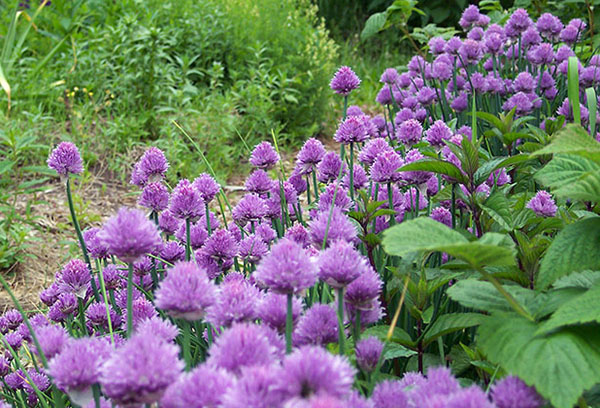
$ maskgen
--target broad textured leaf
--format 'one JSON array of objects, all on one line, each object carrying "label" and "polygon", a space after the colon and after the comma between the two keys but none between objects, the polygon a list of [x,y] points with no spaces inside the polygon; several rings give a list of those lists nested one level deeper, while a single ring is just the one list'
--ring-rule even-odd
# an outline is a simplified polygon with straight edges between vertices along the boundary
[{"label": "broad textured leaf", "polygon": [[441,315],[432,325],[428,327],[423,339],[423,344],[426,345],[430,343],[439,337],[452,332],[479,325],[489,317],[485,315],[477,313],[451,313]]},{"label": "broad textured leaf", "polygon": [[548,248],[540,264],[540,269],[536,278],[536,287],[543,289],[548,287],[559,278],[575,272],[579,272],[588,269],[596,269],[600,268],[600,217],[583,219],[569,225],[559,232],[552,243]]},{"label": "broad textured leaf", "polygon": [[542,326],[537,333],[550,331],[563,326],[572,325],[580,323],[600,322],[600,285],[597,284],[583,294],[561,305],[548,320]]},{"label": "broad textured leaf", "polygon": [[387,20],[387,12],[379,12],[381,13],[376,13],[370,16],[366,22],[364,27],[360,35],[361,39],[363,40],[367,39],[371,37],[383,29]]},{"label": "broad textured leaf", "polygon": [[571,274],[563,277],[554,282],[552,286],[556,289],[569,288],[581,288],[588,289],[592,287],[595,283],[600,281],[600,271],[595,271],[588,270],[580,272]]},{"label": "broad textured leaf", "polygon": [[555,154],[560,153],[580,155],[589,158],[600,158],[600,144],[581,126],[573,124],[567,124],[563,129],[559,130],[553,138],[550,144],[532,154],[536,156],[547,154]]},{"label": "broad textured leaf", "polygon": [[[453,300],[466,307],[487,312],[500,311],[508,312],[513,310],[507,301],[491,283],[474,279],[467,279],[454,283],[447,291],[448,296]],[[537,308],[536,305],[536,292],[519,286],[511,285],[504,285],[504,287],[515,299],[520,304],[529,312],[533,314]]]},{"label": "broad textured leaf", "polygon": [[402,172],[405,171],[426,171],[446,175],[456,180],[461,184],[465,184],[468,182],[466,178],[459,168],[453,164],[449,162],[436,159],[423,159],[403,166],[398,171]]},{"label": "broad textured leaf", "polygon": [[588,201],[600,201],[600,164],[594,160],[579,156],[570,154],[565,154],[554,157],[546,166],[536,173],[535,178],[541,183],[551,188],[554,194],[560,197]]},{"label": "broad textured leaf", "polygon": [[508,200],[504,194],[498,191],[496,191],[489,196],[485,202],[481,206],[485,212],[505,230],[510,231],[513,229],[513,219]]},{"label": "broad textured leaf", "polygon": [[484,266],[502,266],[515,264],[515,250],[504,235],[491,233],[486,234],[478,241],[469,241],[463,235],[428,217],[422,217],[407,221],[388,229],[384,233],[383,246],[387,253],[399,256],[405,256],[414,252],[445,252],[454,257],[462,260],[476,268]]},{"label": "broad textured leaf", "polygon": [[478,330],[480,346],[490,361],[499,364],[507,371],[520,377],[529,385],[534,385],[539,393],[546,398],[557,408],[572,408],[583,391],[600,382],[600,338],[598,327],[578,328],[569,328],[544,336],[536,336],[539,325],[514,314],[497,313],[483,322]]},{"label": "broad textured leaf", "polygon": [[[362,333],[361,337],[364,338],[371,336],[377,337],[380,341],[386,341],[390,325],[379,325],[377,326],[373,326],[367,329]],[[391,341],[402,345],[410,347],[415,345],[410,336],[407,332],[400,328],[396,327],[394,330]]]},{"label": "broad textured leaf", "polygon": [[386,343],[383,353],[383,360],[392,360],[396,358],[405,358],[417,354],[416,351],[411,350],[399,344],[395,343]]}]

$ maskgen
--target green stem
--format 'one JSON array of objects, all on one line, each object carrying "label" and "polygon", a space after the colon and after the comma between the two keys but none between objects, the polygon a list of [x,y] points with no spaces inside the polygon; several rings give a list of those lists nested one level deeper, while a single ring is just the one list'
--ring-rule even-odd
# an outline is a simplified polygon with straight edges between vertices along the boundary
[{"label": "green stem", "polygon": [[495,277],[486,271],[483,267],[479,267],[476,271],[480,272],[483,277],[490,282],[507,301],[516,312],[531,322],[535,321],[534,317],[522,307],[514,297],[509,293],[506,290]]},{"label": "green stem", "polygon": [[293,293],[287,293],[287,301],[286,324],[285,332],[286,346],[286,353],[289,354],[292,349],[292,340],[293,318],[292,309],[293,297]]},{"label": "green stem", "polygon": [[361,311],[360,309],[356,309],[356,313],[354,325],[354,340],[355,346],[360,339],[361,329]]},{"label": "green stem", "polygon": [[316,201],[318,202],[319,198],[319,193],[318,184],[317,180],[316,169],[313,169],[312,174],[313,182],[314,186],[314,190],[315,200]]},{"label": "green stem", "polygon": [[354,154],[353,152],[354,148],[354,143],[350,142],[350,170],[349,174],[350,192],[350,197],[352,201],[353,203],[354,201],[354,176],[353,172]]},{"label": "green stem", "polygon": [[212,233],[212,232],[210,220],[210,214],[209,207],[208,203],[205,203],[205,213],[207,230],[209,237]]},{"label": "green stem", "polygon": [[112,345],[114,346],[115,344],[113,331],[109,305],[110,305],[109,299],[107,295],[104,278],[101,270],[100,269],[100,265],[97,261],[98,272],[102,295],[104,299],[107,317],[108,326]]},{"label": "green stem", "polygon": [[[387,185],[388,199],[389,210],[394,210],[393,201],[393,192],[392,183],[388,181]],[[395,215],[391,213],[390,218],[390,226],[391,226],[395,225]]]},{"label": "green stem", "polygon": [[84,304],[83,299],[82,299],[78,297],[77,300],[78,300],[79,314],[79,318],[82,331],[87,337],[88,333],[87,328],[85,322],[85,308]]},{"label": "green stem", "polygon": [[128,339],[131,335],[133,330],[133,310],[132,306],[133,298],[132,300],[133,294],[133,262],[128,264],[127,289],[127,329],[126,333]]},{"label": "green stem", "polygon": [[339,354],[344,356],[345,352],[345,344],[344,321],[343,322],[344,315],[344,287],[338,289],[338,336]]},{"label": "green stem", "polygon": [[183,355],[186,366],[188,368],[192,367],[191,350],[191,326],[188,322],[184,320],[181,325],[183,329]]},{"label": "green stem", "polygon": [[191,251],[190,240],[191,242],[190,235],[190,226],[191,222],[189,218],[186,218],[185,222],[186,224],[186,246],[185,251],[186,249],[185,255],[185,259],[186,261],[190,261],[191,255]]},{"label": "green stem", "polygon": [[91,285],[95,300],[100,301],[99,296],[93,275],[92,268],[86,245],[76,215],[72,198],[70,183],[70,178],[67,177],[66,184],[66,189],[68,201],[69,208],[73,225],[76,231],[82,253],[85,261],[88,267],[89,272],[92,276]]}]

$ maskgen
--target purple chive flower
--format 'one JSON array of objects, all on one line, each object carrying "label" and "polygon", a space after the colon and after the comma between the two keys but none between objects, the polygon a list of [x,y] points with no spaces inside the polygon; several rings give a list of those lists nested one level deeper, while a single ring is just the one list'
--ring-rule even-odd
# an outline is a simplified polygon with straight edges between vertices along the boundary
[{"label": "purple chive flower", "polygon": [[138,200],[138,204],[151,210],[158,213],[162,211],[168,207],[169,201],[169,194],[167,189],[162,183],[158,182],[153,182],[145,185],[141,194]]},{"label": "purple chive flower", "polygon": [[465,92],[461,92],[456,98],[454,98],[450,105],[452,109],[456,111],[458,113],[462,112],[467,109],[468,100],[468,96]]},{"label": "purple chive flower", "polygon": [[58,282],[60,292],[65,293],[71,293],[81,298],[85,297],[88,286],[91,280],[91,275],[86,263],[78,259],[73,259],[64,266],[60,273],[60,278]]},{"label": "purple chive flower", "polygon": [[309,138],[304,144],[297,156],[297,159],[301,173],[302,174],[307,174],[313,171],[314,169],[323,158],[326,152],[323,144],[318,140],[314,138]]},{"label": "purple chive flower", "polygon": [[378,156],[371,167],[370,172],[371,177],[374,182],[383,183],[395,182],[401,179],[401,174],[397,170],[403,166],[404,162],[400,156],[400,155],[392,151],[385,151]]},{"label": "purple chive flower", "polygon": [[5,376],[4,380],[10,389],[17,390],[23,388],[23,384],[26,377],[22,370],[20,369],[16,371],[9,374]]},{"label": "purple chive flower", "polygon": [[437,176],[433,175],[435,176],[430,177],[428,181],[426,183],[427,190],[427,194],[430,198],[431,197],[435,196],[438,192],[441,183]]},{"label": "purple chive flower", "polygon": [[450,55],[456,56],[458,55],[458,51],[460,48],[462,44],[462,40],[458,37],[454,36],[447,41],[444,47],[444,52],[445,52]]},{"label": "purple chive flower", "polygon": [[415,208],[422,210],[426,208],[428,204],[427,198],[422,194],[419,195],[419,200],[417,204],[417,190],[413,187],[405,192],[404,202],[405,206],[405,210],[411,211]]},{"label": "purple chive flower", "polygon": [[315,346],[303,346],[285,357],[278,383],[277,390],[281,391],[286,400],[299,399],[307,399],[313,396],[329,396],[337,398],[344,398],[349,396],[354,378],[355,371],[345,357],[331,354],[323,348]]},{"label": "purple chive flower", "polygon": [[168,169],[169,165],[162,150],[155,147],[150,147],[145,152],[139,161],[139,165],[138,170],[142,176],[144,183],[160,181],[164,178]]},{"label": "purple chive flower", "polygon": [[452,375],[449,369],[445,367],[432,367],[428,369],[426,385],[421,388],[425,398],[437,395],[447,395],[460,390],[460,386],[457,380]]},{"label": "purple chive flower", "polygon": [[[337,184],[329,184],[319,198],[318,209],[320,211],[327,211],[331,208],[332,204],[336,207],[343,211],[349,210],[352,204],[352,203],[348,195],[347,189],[343,187],[336,183]],[[335,194],[335,203],[333,203],[333,198]]]},{"label": "purple chive flower", "polygon": [[87,229],[83,232],[84,241],[89,255],[95,259],[102,259],[108,257],[108,248],[100,242],[97,235],[100,231],[100,228],[95,227]]},{"label": "purple chive flower", "polygon": [[5,357],[1,355],[0,356],[0,377],[4,377],[11,372],[11,362]]},{"label": "purple chive flower", "polygon": [[385,408],[408,407],[408,397],[401,382],[392,380],[386,380],[377,384],[373,390],[372,400],[377,408]]},{"label": "purple chive flower", "polygon": [[508,376],[498,381],[492,386],[491,393],[491,398],[497,408],[540,408],[544,403],[543,399],[539,396],[534,387],[530,387],[517,377],[513,376]]},{"label": "purple chive flower", "polygon": [[528,72],[520,72],[517,76],[513,82],[513,85],[515,92],[522,92],[527,94],[533,92],[537,84],[536,83],[532,75]]},{"label": "purple chive flower", "polygon": [[421,88],[420,88],[417,94],[417,99],[419,103],[423,106],[428,106],[432,104],[436,101],[436,94],[434,90],[432,88],[428,87],[423,87]]},{"label": "purple chive flower", "polygon": [[[202,247],[206,241],[208,237],[208,233],[206,229],[206,224],[201,222],[201,219],[199,221],[190,225],[190,245],[193,249],[197,249]],[[184,245],[187,239],[186,225],[182,223],[179,228],[175,234],[175,237]]]},{"label": "purple chive flower", "polygon": [[215,302],[216,293],[216,289],[213,283],[209,281],[205,272],[192,262],[179,262],[174,267],[169,270],[167,275],[164,280],[160,283],[155,293],[155,304],[157,308],[164,310],[173,317],[186,319],[191,321],[200,319],[205,315],[207,308]]},{"label": "purple chive flower", "polygon": [[308,247],[310,244],[310,237],[308,231],[300,224],[295,224],[286,231],[285,237],[289,239],[298,243],[304,248]]},{"label": "purple chive flower", "polygon": [[260,298],[260,291],[255,285],[247,281],[244,276],[238,273],[230,273],[225,278],[223,282],[218,288],[216,298],[213,304],[207,309],[207,320],[217,327],[228,327],[235,323],[255,320],[257,317],[256,309]]},{"label": "purple chive flower", "polygon": [[331,305],[316,303],[307,310],[304,315],[299,319],[293,334],[293,341],[295,346],[312,345],[324,345],[338,341],[338,318],[335,310]]},{"label": "purple chive flower", "polygon": [[170,211],[167,210],[162,212],[159,216],[159,228],[167,235],[174,235],[177,230],[179,229],[181,222],[178,218],[173,215]]},{"label": "purple chive flower", "polygon": [[[135,276],[141,276],[139,277],[146,275],[150,273],[152,268],[152,262],[150,258],[146,256],[145,256],[136,261],[133,265],[133,272]],[[162,241],[159,248],[159,249],[162,248]]]},{"label": "purple chive flower", "polygon": [[31,396],[35,396],[36,403],[37,399],[33,385],[40,391],[43,392],[47,391],[50,386],[50,381],[47,375],[39,372],[36,369],[32,368],[26,371],[33,384],[30,383],[28,378],[23,384],[23,389]]},{"label": "purple chive flower", "polygon": [[206,204],[213,200],[220,191],[220,187],[213,177],[206,173],[202,173],[194,180],[192,184],[194,188],[198,191],[202,199]]},{"label": "purple chive flower", "polygon": [[444,56],[444,54],[435,60],[432,65],[432,77],[439,80],[444,81],[451,79],[453,74],[453,66],[444,59],[438,59]]},{"label": "purple chive flower", "polygon": [[112,352],[110,345],[105,339],[97,337],[84,337],[77,339],[70,339],[63,348],[62,351],[49,361],[48,372],[53,379],[54,384],[61,390],[67,393],[73,402],[79,405],[84,406],[93,400],[92,385],[98,382],[100,375],[100,370],[103,363],[108,359]]},{"label": "purple chive flower", "polygon": [[559,35],[563,28],[563,24],[561,22],[559,18],[550,13],[544,13],[537,19],[536,26],[541,36],[548,40],[552,41],[556,41]]},{"label": "purple chive flower", "polygon": [[469,5],[463,12],[459,21],[459,24],[465,31],[469,29],[478,22],[480,17],[480,13],[479,8],[475,5]]},{"label": "purple chive flower", "polygon": [[17,309],[11,309],[7,311],[2,315],[3,323],[7,330],[14,330],[23,322],[23,318],[21,314]]},{"label": "purple chive flower", "polygon": [[[353,176],[353,181],[354,189],[358,190],[362,189],[366,187],[369,181],[367,174],[364,168],[358,164],[355,163],[353,167],[354,171]],[[349,173],[345,173],[347,174],[343,177],[342,184],[344,188],[349,189],[350,183]]]},{"label": "purple chive flower", "polygon": [[428,44],[430,53],[435,56],[442,54],[443,54],[446,41],[442,38],[444,37],[433,37],[429,40]]},{"label": "purple chive flower", "polygon": [[21,346],[23,341],[23,336],[19,333],[15,331],[5,334],[3,340],[4,340],[3,345],[1,341],[0,343],[4,346],[7,345],[11,347],[16,353]]},{"label": "purple chive flower", "polygon": [[364,115],[364,114],[359,106],[355,105],[352,105],[347,108],[347,116],[359,116]]},{"label": "purple chive flower", "polygon": [[[107,305],[105,302],[94,302],[88,306],[85,315],[89,328],[99,328],[103,332],[108,332],[109,330],[108,320],[106,311]],[[111,327],[115,328],[120,326],[121,322],[121,316],[117,314],[109,303],[108,307],[111,319]]]},{"label": "purple chive flower", "polygon": [[437,207],[432,210],[431,214],[431,218],[449,227],[453,226],[452,225],[452,216],[450,212],[450,211],[445,208],[441,207]]},{"label": "purple chive flower", "polygon": [[331,88],[335,93],[347,96],[349,95],[351,91],[358,88],[361,82],[357,75],[353,71],[350,67],[342,66],[338,70],[333,77],[330,83]]},{"label": "purple chive flower", "polygon": [[152,404],[159,401],[167,387],[177,379],[183,368],[184,364],[178,359],[179,349],[175,344],[166,342],[158,337],[138,335],[134,335],[123,345],[112,353],[111,357],[102,365],[100,380],[104,393],[116,403],[124,406],[138,404]]},{"label": "purple chive flower", "polygon": [[532,210],[540,217],[554,217],[557,211],[557,207],[554,201],[549,193],[543,190],[539,190],[536,194],[528,203],[526,207]]},{"label": "purple chive flower", "polygon": [[238,244],[232,233],[225,229],[219,229],[214,231],[212,235],[207,239],[201,250],[202,252],[219,263],[224,264],[228,263],[237,255],[238,249]]},{"label": "purple chive flower", "polygon": [[[158,316],[158,313],[153,304],[144,297],[138,292],[138,297],[134,296],[133,305],[132,303],[133,311],[133,326],[134,330],[137,329],[138,325],[142,322],[148,319],[153,318]],[[121,298],[121,305],[118,306],[122,309],[126,309],[126,300],[125,291],[124,289]],[[123,320],[121,326],[124,331],[127,325],[126,320]],[[116,300],[119,302],[119,299]],[[148,279],[150,278],[148,275]]]},{"label": "purple chive flower", "polygon": [[471,39],[466,38],[463,42],[459,50],[459,54],[462,60],[462,62],[468,65],[477,64],[481,58],[483,53],[482,48],[479,42]]},{"label": "purple chive flower", "polygon": [[263,195],[269,192],[273,187],[274,182],[265,171],[261,169],[257,169],[250,174],[246,180],[245,184],[246,190],[252,193]]},{"label": "purple chive flower", "polygon": [[[535,65],[549,65],[553,63],[554,59],[554,54],[553,49],[551,44],[547,43],[543,43],[534,47],[527,53],[527,57],[530,62]],[[546,70],[542,73],[549,75]]]},{"label": "purple chive flower", "polygon": [[360,310],[370,310],[373,306],[372,301],[378,298],[382,287],[382,282],[378,274],[370,267],[355,280],[346,288],[344,295],[344,301]]},{"label": "purple chive flower", "polygon": [[323,183],[329,183],[336,180],[338,178],[342,164],[342,160],[338,154],[334,152],[327,152],[318,166],[318,180]]},{"label": "purple chive flower", "polygon": [[165,408],[200,407],[215,407],[220,406],[225,392],[233,383],[233,381],[225,370],[218,369],[211,367],[200,365],[190,372],[181,374],[177,380],[168,387],[160,402],[160,407]]},{"label": "purple chive flower", "polygon": [[198,191],[187,179],[181,179],[173,191],[171,196],[170,211],[175,217],[182,219],[189,219],[195,222],[204,212],[204,203]]},{"label": "purple chive flower", "polygon": [[159,233],[154,223],[148,220],[144,213],[139,210],[122,207],[117,214],[108,219],[104,225],[102,230],[98,233],[98,237],[103,245],[109,248],[109,253],[114,255],[124,262],[131,263],[137,260],[147,253],[151,253],[156,249],[160,247],[162,243]]},{"label": "purple chive flower", "polygon": [[271,248],[271,252],[266,256],[262,260],[254,274],[255,279],[264,286],[269,287],[272,291],[283,294],[300,293],[315,284],[317,272],[316,267],[312,260],[308,257],[304,249],[298,243],[284,238],[279,241]]},{"label": "purple chive flower", "polygon": [[[114,290],[121,289],[124,285],[124,276],[122,272],[114,264],[110,264],[103,268],[102,273],[103,278],[106,290]],[[97,276],[96,281],[97,287],[101,287],[100,281]]]},{"label": "purple chive flower", "polygon": [[[287,300],[285,295],[268,291],[265,295],[259,302],[257,308],[257,314],[261,321],[281,334],[284,333],[286,324]],[[292,313],[293,325],[295,325],[301,313],[302,307],[301,299],[294,297],[292,303]]]},{"label": "purple chive flower", "polygon": [[452,136],[452,132],[450,128],[441,120],[436,120],[425,133],[427,141],[433,146],[443,146],[445,140],[449,140]]},{"label": "purple chive flower", "polygon": [[[401,179],[405,180],[408,184],[415,184],[417,185],[425,183],[429,180],[432,175],[432,173],[421,171],[409,171],[401,173]],[[405,158],[404,165],[409,164],[420,160],[426,158],[418,149],[411,149],[406,153]]]},{"label": "purple chive flower", "polygon": [[267,170],[273,168],[277,163],[280,159],[279,155],[271,144],[271,143],[265,141],[255,146],[255,147],[251,154],[250,163],[255,167],[261,169]]},{"label": "purple chive flower", "polygon": [[376,138],[368,141],[361,150],[358,156],[358,160],[363,164],[372,165],[378,156],[384,152],[389,151],[393,151],[393,149],[384,138]]},{"label": "purple chive flower", "polygon": [[336,132],[334,137],[335,141],[344,144],[357,143],[365,141],[368,137],[368,135],[363,125],[363,122],[356,116],[348,116],[339,126]]},{"label": "purple chive flower", "polygon": [[523,33],[530,27],[534,24],[533,23],[526,10],[521,8],[517,8],[510,17],[505,26],[506,34],[508,37],[515,38],[519,37]]},{"label": "purple chive flower", "polygon": [[420,141],[422,136],[423,129],[420,123],[415,119],[409,119],[401,124],[397,129],[396,134],[396,138],[403,143],[408,146],[414,145]]},{"label": "purple chive flower", "polygon": [[537,29],[536,30],[535,26],[531,26],[523,33],[522,38],[522,46],[526,49],[530,48],[533,46],[540,44],[542,40]]},{"label": "purple chive flower", "polygon": [[293,186],[297,193],[299,195],[303,193],[307,190],[307,186],[308,186],[307,182],[303,177],[301,173],[296,168],[292,174],[288,179],[287,182]]},{"label": "purple chive flower", "polygon": [[258,222],[266,215],[267,209],[265,201],[256,194],[252,193],[243,196],[239,203],[234,208],[232,212],[232,216],[234,220],[238,225],[243,226],[250,222]]},{"label": "purple chive flower", "polygon": [[376,102],[382,105],[389,105],[393,103],[394,99],[394,97],[390,88],[388,85],[384,85],[380,90],[377,95],[376,98]]},{"label": "purple chive flower", "polygon": [[171,264],[184,260],[185,256],[185,247],[179,243],[174,241],[164,242],[159,254],[161,259]]},{"label": "purple chive flower", "polygon": [[209,365],[226,369],[228,371],[239,374],[243,367],[263,365],[268,365],[276,361],[280,352],[277,347],[271,341],[270,336],[267,332],[268,329],[254,324],[244,323],[237,323],[230,328],[225,330],[216,340],[212,347],[208,350],[210,355],[207,361]]},{"label": "purple chive flower", "polygon": [[68,142],[61,142],[51,153],[47,159],[47,163],[49,167],[57,172],[61,176],[65,177],[71,174],[79,174],[83,172],[83,166],[80,154],[75,144]]},{"label": "purple chive flower", "polygon": [[333,288],[344,288],[362,274],[367,267],[366,259],[354,248],[353,244],[340,240],[333,243],[321,253],[318,259],[319,273],[319,278]]},{"label": "purple chive flower", "polygon": [[260,236],[252,234],[240,241],[239,246],[239,251],[238,256],[244,261],[254,264],[261,260],[268,252],[268,248],[266,243]]},{"label": "purple chive flower", "polygon": [[507,112],[511,110],[516,107],[516,116],[523,116],[528,114],[532,112],[533,108],[533,104],[530,99],[528,95],[522,92],[519,92],[509,98],[502,106],[503,110]]},{"label": "purple chive flower", "polygon": [[282,397],[281,392],[275,390],[281,368],[277,364],[270,366],[256,366],[244,367],[241,371],[241,375],[236,382],[233,383],[225,393],[220,406],[223,408],[245,408],[249,407],[256,408],[269,408],[281,406],[282,402]]},{"label": "purple chive flower", "polygon": [[345,240],[349,242],[354,242],[357,237],[357,231],[354,225],[345,214],[342,213],[338,208],[334,207],[330,215],[330,211],[319,212],[317,216],[309,223],[309,227],[311,240],[314,245],[319,248],[323,248],[323,243],[326,238],[326,243],[325,247],[327,247],[333,242],[337,240]]},{"label": "purple chive flower", "polygon": [[160,338],[167,342],[172,342],[179,334],[179,328],[169,321],[156,316],[141,320],[135,329],[135,333],[141,336],[151,336]]},{"label": "purple chive flower", "polygon": [[275,240],[277,238],[277,234],[276,232],[271,226],[268,222],[262,222],[255,227],[256,235],[258,235],[264,242],[268,244]]},{"label": "purple chive flower", "polygon": [[483,39],[484,35],[484,30],[480,27],[474,27],[467,33],[467,38],[476,41],[480,41]]},{"label": "purple chive flower", "polygon": [[370,337],[360,340],[356,345],[356,357],[358,366],[367,373],[370,373],[374,371],[381,356],[384,346],[384,345],[381,341],[374,337]]},{"label": "purple chive flower", "polygon": [[[396,69],[392,68],[387,68],[383,73],[380,78],[380,82],[390,85],[394,84],[399,81],[399,75]],[[436,37],[439,38],[441,37]]]}]

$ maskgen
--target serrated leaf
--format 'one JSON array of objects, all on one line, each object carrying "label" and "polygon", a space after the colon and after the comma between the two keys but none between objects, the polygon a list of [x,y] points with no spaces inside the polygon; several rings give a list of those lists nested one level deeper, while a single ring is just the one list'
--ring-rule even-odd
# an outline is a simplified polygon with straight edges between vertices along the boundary
[{"label": "serrated leaf", "polygon": [[383,353],[383,357],[384,361],[387,360],[392,360],[398,358],[406,358],[411,356],[417,354],[416,352],[396,343],[391,343],[389,342],[385,344]]},{"label": "serrated leaf", "polygon": [[[507,301],[491,283],[474,279],[467,279],[456,282],[445,292],[453,300],[466,307],[487,312],[500,311],[511,311],[513,309]],[[520,304],[530,313],[535,312],[536,294],[534,291],[519,286],[511,285],[504,285],[504,289]]]},{"label": "serrated leaf", "polygon": [[480,205],[483,210],[506,231],[512,231],[513,227],[513,222],[512,213],[510,209],[508,200],[504,194],[498,191],[496,191],[490,195],[484,203]]},{"label": "serrated leaf", "polygon": [[543,289],[547,288],[560,277],[566,276],[572,273],[583,271],[587,269],[596,269],[600,268],[600,218],[586,218],[569,225],[559,232],[547,250],[540,264],[540,268],[536,278],[536,287]]},{"label": "serrated leaf", "polygon": [[595,271],[588,270],[580,272],[571,274],[563,277],[554,282],[552,286],[556,289],[569,288],[581,288],[588,289],[592,287],[595,283],[600,281],[600,271]]},{"label": "serrated leaf", "polygon": [[515,314],[497,313],[482,323],[478,330],[480,346],[485,353],[489,361],[501,365],[506,371],[518,376],[529,385],[534,385],[539,393],[558,408],[572,408],[583,391],[600,382],[600,338],[597,327],[575,328],[566,329],[544,336],[536,336],[539,325]]},{"label": "serrated leaf", "polygon": [[573,124],[567,124],[564,128],[558,131],[552,138],[550,144],[532,154],[536,156],[548,154],[574,154],[593,159],[600,159],[600,145],[583,127]]},{"label": "serrated leaf", "polygon": [[444,314],[437,318],[431,326],[429,326],[423,338],[424,347],[439,337],[450,333],[481,324],[488,316],[478,313],[450,313],[448,314]]},{"label": "serrated leaf", "polygon": [[376,13],[370,16],[365,23],[365,26],[360,34],[361,40],[365,40],[371,37],[383,29],[386,23],[387,19],[387,12],[379,12],[381,13]]},{"label": "serrated leaf", "polygon": [[436,159],[422,159],[403,166],[398,170],[399,172],[410,171],[426,171],[438,174],[442,174],[452,178],[453,179],[462,184],[466,184],[468,182],[466,178],[459,168],[450,162]]},{"label": "serrated leaf", "polygon": [[600,201],[600,164],[591,159],[571,154],[561,154],[553,158],[546,166],[536,173],[535,178],[542,184],[550,187],[555,195],[566,198],[588,201]]},{"label": "serrated leaf", "polygon": [[544,324],[538,329],[538,334],[548,332],[560,327],[581,323],[600,322],[600,284],[593,287],[581,295],[576,297],[560,306]]},{"label": "serrated leaf", "polygon": [[387,253],[399,256],[405,256],[414,252],[445,252],[454,257],[463,260],[475,268],[486,266],[506,266],[515,264],[515,249],[509,238],[501,234],[487,233],[478,241],[469,241],[460,233],[428,217],[420,217],[397,225],[384,231],[383,246]]}]

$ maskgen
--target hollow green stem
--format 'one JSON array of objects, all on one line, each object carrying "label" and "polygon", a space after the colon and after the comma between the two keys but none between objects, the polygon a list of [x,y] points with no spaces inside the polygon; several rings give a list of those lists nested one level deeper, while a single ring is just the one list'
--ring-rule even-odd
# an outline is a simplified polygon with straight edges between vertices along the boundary
[{"label": "hollow green stem", "polygon": [[133,298],[132,300],[133,290],[133,262],[128,264],[127,289],[127,329],[126,333],[128,338],[130,337],[133,330],[133,310],[132,306]]},{"label": "hollow green stem", "polygon": [[350,166],[349,173],[350,193],[351,200],[354,201],[354,182],[353,184],[354,178],[353,170],[354,158],[354,144],[352,141],[350,144],[350,163],[349,168]]},{"label": "hollow green stem", "polygon": [[209,207],[208,203],[205,203],[205,213],[207,230],[209,237],[212,233],[210,218],[210,214]]},{"label": "hollow green stem", "polygon": [[186,261],[190,261],[191,255],[191,247],[190,230],[190,226],[191,222],[189,218],[186,218],[185,222],[186,224],[186,248],[185,257]]},{"label": "hollow green stem", "polygon": [[338,335],[339,355],[345,355],[345,343],[344,320],[344,287],[338,289]]},{"label": "hollow green stem", "polygon": [[102,271],[100,269],[100,265],[98,261],[97,262],[98,272],[101,289],[102,294],[104,301],[106,310],[108,326],[112,345],[114,346],[115,344],[112,323],[110,313],[110,309],[109,305],[110,305],[109,299],[107,295],[105,283]]},{"label": "hollow green stem", "polygon": [[293,320],[292,309],[293,293],[287,293],[287,301],[286,324],[285,332],[286,346],[286,353],[289,354],[292,349],[292,338]]}]

